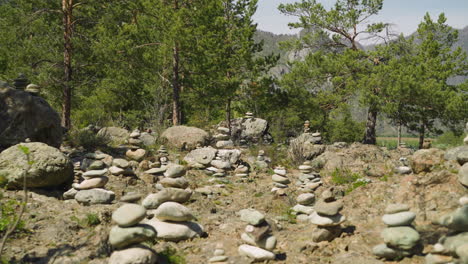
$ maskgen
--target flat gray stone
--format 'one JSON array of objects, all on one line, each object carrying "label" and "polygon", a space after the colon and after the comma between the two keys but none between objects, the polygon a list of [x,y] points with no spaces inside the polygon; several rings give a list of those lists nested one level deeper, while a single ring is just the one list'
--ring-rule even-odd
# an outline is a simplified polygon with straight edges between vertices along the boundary
[{"label": "flat gray stone", "polygon": [[404,212],[400,212],[391,214],[387,214],[383,215],[382,220],[385,224],[392,227],[397,226],[410,226],[416,217],[416,214],[412,212],[408,211]]},{"label": "flat gray stone", "polygon": [[75,196],[75,200],[79,202],[79,203],[88,204],[110,204],[115,198],[115,193],[111,191],[103,189],[95,188],[97,189],[84,190],[80,190]]},{"label": "flat gray stone", "polygon": [[409,211],[409,206],[405,204],[390,204],[386,207],[385,212],[385,214],[392,214],[402,212]]},{"label": "flat gray stone", "polygon": [[194,216],[192,214],[190,209],[178,203],[174,202],[166,202],[162,204],[154,211],[155,218],[156,216],[159,220],[166,221],[171,221],[180,222],[189,221],[194,219]]},{"label": "flat gray stone", "polygon": [[244,245],[239,246],[238,251],[241,256],[245,256],[254,260],[255,261],[260,261],[273,260],[276,258],[275,254],[269,251],[253,246],[244,244]]},{"label": "flat gray stone", "polygon": [[145,218],[146,214],[146,210],[143,206],[135,204],[124,204],[115,211],[112,215],[112,220],[116,223],[121,227],[127,227],[135,225]]},{"label": "flat gray stone", "polygon": [[404,226],[405,227],[390,227],[383,230],[381,234],[383,238],[385,243],[389,246],[399,248],[405,250],[409,250],[416,246],[420,239],[419,233],[413,228]]},{"label": "flat gray stone", "polygon": [[118,249],[127,247],[131,245],[136,244],[153,239],[156,235],[156,232],[152,226],[144,224],[140,224],[132,227],[126,227],[124,228],[117,226],[112,227],[109,234],[109,242],[113,247]]},{"label": "flat gray stone", "polygon": [[265,221],[265,217],[263,214],[256,210],[252,209],[243,209],[239,211],[241,220],[250,224],[254,226],[261,224]]},{"label": "flat gray stone", "polygon": [[171,201],[181,203],[187,202],[190,198],[192,194],[192,191],[174,188],[166,188],[156,193],[150,194],[142,201],[142,204],[145,208],[150,209],[154,209],[158,208],[158,206],[165,202]]}]

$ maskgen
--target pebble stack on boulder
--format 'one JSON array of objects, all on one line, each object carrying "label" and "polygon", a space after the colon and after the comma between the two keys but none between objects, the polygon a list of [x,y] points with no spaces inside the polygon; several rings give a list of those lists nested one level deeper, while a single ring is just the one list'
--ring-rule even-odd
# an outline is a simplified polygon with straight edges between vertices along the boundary
[{"label": "pebble stack on boulder", "polygon": [[140,147],[143,145],[141,140],[139,139],[141,135],[141,132],[137,129],[130,133],[129,139],[126,141],[130,144],[129,148],[126,153],[127,158],[139,162],[143,160],[145,158],[146,154],[146,150]]},{"label": "pebble stack on boulder", "polygon": [[412,170],[408,163],[408,159],[404,157],[401,157],[399,160],[399,166],[395,168],[395,171],[400,174],[411,174],[412,172]]},{"label": "pebble stack on boulder", "polygon": [[139,129],[135,129],[129,136],[128,143],[129,144],[133,146],[141,147],[143,144],[142,145],[142,140],[140,139],[141,133]]},{"label": "pebble stack on boulder", "polygon": [[329,188],[322,193],[319,201],[315,204],[314,209],[315,210],[310,216],[310,222],[318,226],[314,231],[312,235],[312,240],[315,242],[330,241],[341,235],[341,225],[347,218],[339,213],[343,209],[343,204],[342,200],[337,200],[335,197],[333,188]]},{"label": "pebble stack on boulder", "polygon": [[389,260],[397,259],[406,256],[410,256],[414,254],[420,238],[419,233],[412,227],[412,223],[416,217],[415,213],[409,211],[410,208],[404,204],[389,204],[385,210],[385,214],[382,218],[383,221],[388,227],[382,231],[381,235],[384,240],[384,244],[377,245],[373,248],[373,252],[377,257]]},{"label": "pebble stack on boulder", "polygon": [[298,214],[297,220],[303,222],[308,221],[310,212],[314,211],[313,210],[313,205],[315,201],[315,196],[314,191],[322,184],[321,179],[319,174],[312,172],[312,166],[310,165],[310,161],[306,161],[301,165],[299,166],[300,174],[296,183],[298,187],[298,191],[300,194],[296,197],[297,205],[292,210]]},{"label": "pebble stack on boulder", "polygon": [[164,173],[164,177],[160,180],[161,190],[156,193],[150,194],[143,200],[142,204],[147,209],[154,209],[149,214],[155,216],[151,219],[144,222],[154,227],[157,232],[157,238],[169,241],[178,241],[190,239],[203,234],[203,227],[196,223],[191,221],[194,217],[189,208],[181,204],[187,202],[190,198],[192,194],[191,190],[187,188],[189,184],[187,180],[183,177],[186,173],[184,166],[176,164],[170,163]]},{"label": "pebble stack on boulder", "polygon": [[275,260],[276,256],[272,251],[276,248],[277,241],[276,237],[271,234],[271,227],[265,219],[264,215],[256,210],[252,209],[244,209],[239,212],[241,220],[248,223],[244,231],[241,235],[241,238],[246,244],[241,245],[238,249],[240,255],[249,257],[255,261]]},{"label": "pebble stack on boulder", "polygon": [[246,165],[243,164],[239,164],[241,165],[238,165],[234,172],[236,177],[243,178],[247,178],[249,177],[250,167]]},{"label": "pebble stack on boulder", "polygon": [[287,172],[285,168],[281,166],[277,166],[274,170],[274,174],[272,175],[273,187],[271,191],[274,193],[281,193],[283,189],[288,188],[288,184],[291,182],[287,176]]},{"label": "pebble stack on boulder", "polygon": [[103,189],[109,180],[107,176],[109,173],[107,166],[113,163],[113,158],[109,155],[102,153],[88,153],[80,163],[75,163],[75,183],[71,184],[73,188],[63,194],[65,199],[74,199],[83,204],[109,204],[114,200],[115,196],[114,192]]},{"label": "pebble stack on boulder", "polygon": [[[164,145],[161,145],[157,152],[159,152],[158,153],[156,157],[157,160],[154,162],[150,162],[148,165],[149,169],[143,172],[146,174],[152,175],[152,176],[160,178],[161,181],[164,175],[164,174],[168,169],[169,165],[173,165],[178,168],[180,168],[179,165],[175,164],[171,164],[169,160],[169,154],[166,149]],[[185,168],[184,171],[185,173]]]},{"label": "pebble stack on boulder", "polygon": [[[459,199],[460,207],[453,212],[443,216],[438,220],[438,224],[446,227],[452,231],[449,235],[441,237],[436,245],[434,245],[432,252],[426,256],[426,264],[445,263],[460,263],[464,264],[468,263],[468,195]],[[455,260],[453,257],[459,258]],[[443,259],[446,262],[442,262]]]},{"label": "pebble stack on boulder", "polygon": [[154,251],[140,244],[146,241],[152,241],[156,236],[156,231],[152,226],[140,223],[146,216],[146,210],[143,206],[136,204],[125,204],[112,213],[112,219],[117,225],[112,227],[109,234],[109,242],[115,250],[110,257],[109,264],[119,264],[123,263],[128,264],[138,263],[153,264],[157,262],[157,256]]},{"label": "pebble stack on boulder", "polygon": [[113,175],[117,175],[115,176],[122,175],[133,175],[135,174],[130,164],[126,159],[117,158],[113,160],[112,165],[109,169],[109,172]]},{"label": "pebble stack on boulder", "polygon": [[229,128],[221,126],[217,128],[217,130],[218,134],[214,135],[213,137],[216,141],[216,145],[215,143],[216,148],[221,149],[232,148],[234,147],[234,143],[233,142],[230,138],[230,132]]}]

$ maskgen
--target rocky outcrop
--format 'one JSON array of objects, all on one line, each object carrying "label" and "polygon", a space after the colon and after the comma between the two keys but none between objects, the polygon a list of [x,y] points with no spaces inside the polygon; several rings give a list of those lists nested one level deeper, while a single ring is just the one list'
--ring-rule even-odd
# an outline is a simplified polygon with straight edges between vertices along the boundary
[{"label": "rocky outcrop", "polygon": [[125,142],[128,138],[130,134],[129,131],[123,128],[115,127],[105,127],[100,130],[99,129],[98,135],[103,136],[109,137],[112,141],[119,143],[121,143]]},{"label": "rocky outcrop", "polygon": [[237,144],[252,143],[272,143],[273,139],[269,131],[269,125],[267,121],[263,119],[250,116],[245,117],[231,120],[231,140]]},{"label": "rocky outcrop", "polygon": [[25,175],[24,171],[27,166],[27,156],[19,149],[18,145],[13,146],[0,153],[0,175],[6,178],[8,188],[22,188],[24,176],[26,179],[26,183],[27,187],[52,187],[59,186],[66,183],[71,183],[73,180],[73,165],[69,158],[63,154],[57,149],[49,146],[43,143],[36,142],[32,143],[22,143],[21,145],[28,148],[30,153],[30,160],[33,162],[29,171]]},{"label": "rocky outcrop", "polygon": [[0,148],[6,148],[24,141],[28,138],[32,141],[37,142],[42,142],[55,147],[59,147],[62,141],[62,129],[59,116],[51,106],[43,98],[24,91],[6,87],[7,88],[0,88]]},{"label": "rocky outcrop", "polygon": [[181,126],[174,126],[165,130],[162,134],[162,138],[166,139],[169,145],[171,145],[179,149],[190,150],[194,149],[198,145],[205,145],[209,137],[208,133],[201,129],[195,127]]}]

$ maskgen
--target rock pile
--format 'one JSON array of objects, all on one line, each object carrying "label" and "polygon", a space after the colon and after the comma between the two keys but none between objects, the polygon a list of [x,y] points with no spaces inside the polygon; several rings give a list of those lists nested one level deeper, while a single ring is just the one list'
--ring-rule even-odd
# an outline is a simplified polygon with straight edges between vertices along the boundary
[{"label": "rock pile", "polygon": [[412,172],[411,166],[410,168],[409,166],[408,159],[404,157],[401,157],[399,160],[400,165],[396,167],[395,170],[397,173],[402,174],[411,174]]},{"label": "rock pile", "polygon": [[241,245],[238,249],[240,255],[248,257],[256,261],[274,260],[276,256],[272,251],[276,248],[277,238],[271,234],[271,229],[270,225],[266,221],[264,215],[256,210],[252,209],[244,209],[239,212],[241,220],[248,223],[246,227],[244,232],[241,234],[241,238],[246,244]]},{"label": "rock pile", "polygon": [[280,192],[279,193],[283,192],[280,190],[287,188],[288,188],[288,184],[291,182],[287,176],[287,172],[285,168],[286,167],[278,166],[273,170],[274,174],[272,175],[273,187],[271,191],[271,192],[276,193]]},{"label": "rock pile", "polygon": [[265,156],[265,154],[264,150],[259,150],[257,158],[255,162],[256,169],[257,168],[261,170],[262,169],[268,168],[270,163],[271,163],[271,159],[269,157]]},{"label": "rock pile", "polygon": [[225,262],[229,259],[228,258],[225,254],[225,250],[223,249],[223,245],[222,243],[218,243],[216,246],[216,248],[213,254],[214,256],[209,259],[209,263],[227,263]]},{"label": "rock pile", "polygon": [[309,216],[313,211],[313,205],[315,201],[315,196],[314,192],[322,183],[319,173],[312,172],[312,167],[310,161],[306,161],[301,165],[299,166],[300,174],[296,183],[298,187],[298,191],[300,194],[296,197],[297,204],[292,208],[295,213],[296,211],[298,221],[304,222],[309,220]]},{"label": "rock pile", "polygon": [[410,211],[408,206],[404,204],[389,204],[385,210],[385,214],[382,218],[383,221],[388,227],[382,231],[381,235],[384,240],[384,244],[377,245],[373,248],[373,252],[377,257],[392,260],[412,255],[415,253],[420,237],[419,233],[411,225],[417,215]]},{"label": "rock pile", "polygon": [[143,144],[142,140],[140,139],[141,133],[139,129],[135,129],[129,136],[128,143],[129,144],[132,146],[139,147],[141,147]]},{"label": "rock pile", "polygon": [[146,241],[152,241],[156,236],[156,231],[152,226],[140,223],[146,216],[146,210],[143,206],[135,204],[125,204],[112,213],[112,220],[117,224],[111,228],[109,235],[109,243],[116,251],[113,252],[109,260],[109,264],[129,264],[138,263],[153,264],[157,262],[157,256],[154,251],[140,244]]},{"label": "rock pile", "polygon": [[125,159],[117,158],[115,158],[112,163],[112,165],[109,169],[109,172],[113,175],[117,175],[115,176],[122,175],[133,175],[135,174],[134,171],[130,165],[130,162]]},{"label": "rock pile", "polygon": [[[459,199],[460,207],[453,212],[443,216],[438,220],[438,224],[446,227],[452,231],[450,234],[439,239],[438,243],[434,246],[432,252],[426,256],[426,264],[445,263],[468,263],[468,195]],[[459,258],[456,260],[452,257]]]},{"label": "rock pile", "polygon": [[115,198],[115,192],[103,189],[109,180],[108,176],[109,172],[107,166],[112,164],[113,158],[109,155],[102,153],[88,153],[81,162],[74,163],[75,181],[72,185],[72,188],[63,195],[65,199],[74,199],[80,203],[88,205],[91,204],[110,204]]},{"label": "rock pile", "polygon": [[212,137],[216,140],[215,146],[219,149],[233,148],[234,146],[234,144],[232,140],[231,139],[230,133],[230,129],[226,127],[221,126],[217,128],[217,130],[218,134],[217,134]]},{"label": "rock pile", "polygon": [[154,209],[150,213],[153,217],[145,223],[153,226],[157,232],[157,238],[169,241],[178,241],[190,239],[203,234],[203,227],[196,223],[191,221],[194,217],[189,208],[181,204],[187,202],[190,198],[192,194],[191,190],[187,188],[189,184],[184,176],[186,172],[184,166],[172,163],[169,163],[166,167],[162,177],[160,177],[160,190],[156,193],[149,194],[141,203],[147,209]]},{"label": "rock pile", "polygon": [[314,211],[310,216],[310,222],[317,226],[312,235],[312,240],[315,242],[328,241],[332,240],[340,235],[342,230],[340,225],[346,220],[346,217],[340,214],[340,212],[343,208],[343,204],[342,200],[337,200],[335,196],[333,188],[329,188],[322,193],[319,202],[318,200],[314,207]]}]

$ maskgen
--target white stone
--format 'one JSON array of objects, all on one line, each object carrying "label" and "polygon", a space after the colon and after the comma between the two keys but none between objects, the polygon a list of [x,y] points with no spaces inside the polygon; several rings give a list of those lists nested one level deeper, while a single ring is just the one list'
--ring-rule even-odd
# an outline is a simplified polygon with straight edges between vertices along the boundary
[{"label": "white stone", "polygon": [[93,178],[94,177],[104,176],[108,171],[108,170],[106,167],[105,169],[99,170],[94,170],[88,171],[84,173],[83,172],[83,177]]},{"label": "white stone", "polygon": [[241,256],[245,256],[253,259],[256,261],[274,260],[275,258],[275,254],[266,250],[253,246],[244,244],[244,245],[239,246],[238,251]]},{"label": "white stone", "polygon": [[461,206],[468,205],[468,196],[463,196],[465,197],[461,197],[459,200],[459,203]]},{"label": "white stone", "polygon": [[300,194],[296,199],[298,203],[302,205],[306,205],[306,206],[311,204],[314,203],[315,199],[315,195],[311,193],[302,193],[304,194]]},{"label": "white stone", "polygon": [[154,211],[155,218],[156,216],[159,220],[166,221],[177,221],[175,222],[188,221],[194,219],[194,217],[191,212],[190,209],[178,203],[174,202],[166,202],[162,204]]},{"label": "white stone", "polygon": [[274,169],[274,173],[275,173],[281,176],[286,176],[286,172],[287,173],[285,169]]},{"label": "white stone", "polygon": [[294,211],[298,213],[300,213],[308,215],[312,214],[314,212],[314,208],[310,206],[306,206],[298,204],[291,209]]},{"label": "white stone", "polygon": [[283,184],[289,184],[290,182],[290,180],[286,177],[275,174],[272,175],[272,180],[275,182]]},{"label": "white stone", "polygon": [[416,216],[416,214],[412,212],[408,211],[404,212],[400,212],[392,214],[387,214],[383,215],[382,219],[385,224],[389,226],[406,226],[411,225],[411,224],[414,220]]},{"label": "white stone", "polygon": [[137,224],[146,217],[146,210],[143,206],[135,204],[124,204],[124,205],[120,207],[115,211],[113,212],[112,216],[112,220],[116,223],[121,227],[129,227]]},{"label": "white stone", "polygon": [[124,173],[125,171],[124,169],[116,166],[113,166],[109,168],[109,172],[113,175],[119,175]]},{"label": "white stone", "polygon": [[157,238],[159,238],[168,241],[173,241],[175,242],[194,238],[201,235],[204,231],[202,226],[194,222],[163,222],[156,219],[150,220],[145,222],[145,223],[155,228],[157,233]]},{"label": "white stone", "polygon": [[141,246],[139,247],[134,247],[121,250],[115,251],[110,256],[108,264],[157,264],[157,256],[153,250]]}]

